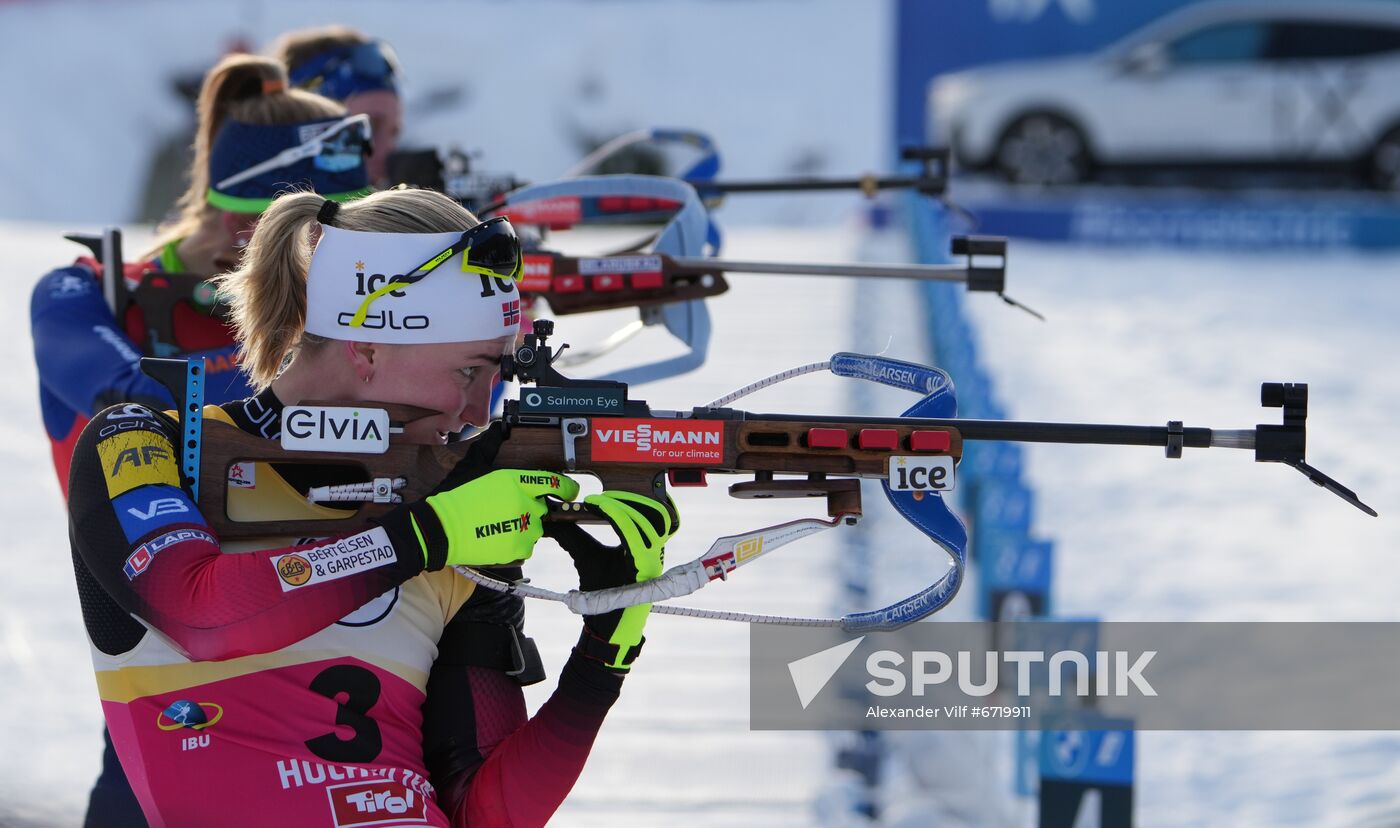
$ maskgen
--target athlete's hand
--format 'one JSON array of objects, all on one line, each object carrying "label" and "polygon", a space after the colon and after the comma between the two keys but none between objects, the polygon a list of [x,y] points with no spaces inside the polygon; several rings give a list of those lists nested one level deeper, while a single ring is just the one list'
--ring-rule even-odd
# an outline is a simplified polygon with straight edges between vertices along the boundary
[{"label": "athlete's hand", "polygon": [[[512,469],[501,469],[426,498],[447,545],[445,565],[490,566],[528,559],[543,530],[543,518],[548,510],[547,496],[572,501],[579,493],[578,483],[570,478],[553,472]],[[426,540],[424,522],[420,520],[417,527],[421,540]],[[429,544],[424,542],[425,562],[429,561]]]},{"label": "athlete's hand", "polygon": [[[673,503],[621,491],[606,491],[585,498],[584,503],[610,525],[622,543],[612,546],[601,543],[576,524],[557,522],[545,526],[545,534],[557,540],[570,555],[579,574],[581,591],[590,591],[637,583],[658,577],[664,570],[664,546],[680,527]],[[649,603],[584,618],[585,632],[579,646],[584,654],[602,661],[612,669],[628,670],[643,640],[642,632],[651,608]]]},{"label": "athlete's hand", "polygon": [[474,439],[465,457],[426,499],[394,509],[380,521],[399,551],[415,549],[422,553],[426,570],[437,570],[449,565],[487,566],[507,564],[528,559],[542,532],[547,496],[571,501],[578,496],[578,483],[566,476],[544,471],[511,469],[491,470],[491,465],[503,440],[502,430],[495,425]]}]

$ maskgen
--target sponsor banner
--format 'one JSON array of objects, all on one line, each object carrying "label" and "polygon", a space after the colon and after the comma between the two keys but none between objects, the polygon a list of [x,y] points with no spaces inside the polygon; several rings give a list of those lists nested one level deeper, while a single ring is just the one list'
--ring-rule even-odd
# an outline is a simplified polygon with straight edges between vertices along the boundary
[{"label": "sponsor banner", "polygon": [[427,824],[427,801],[424,795],[392,780],[354,782],[326,787],[336,828],[356,828],[368,826]]},{"label": "sponsor banner", "polygon": [[550,226],[566,227],[579,223],[582,219],[582,199],[576,196],[561,196],[511,204],[500,213],[508,216],[512,222],[522,224],[536,224]]},{"label": "sponsor banner", "polygon": [[626,388],[593,388],[578,386],[571,386],[564,388],[537,387],[521,389],[520,397],[520,413],[618,414],[623,410],[627,394]]},{"label": "sponsor banner", "polygon": [[1132,720],[1105,718],[1089,712],[1057,719],[1039,736],[1038,745],[1040,778],[1038,787],[1040,824],[1046,828],[1072,828],[1085,825],[1131,825],[1133,812],[1134,734]]},{"label": "sponsor banner", "polygon": [[948,456],[891,456],[888,465],[888,484],[891,491],[938,492],[952,491],[955,487],[955,471],[953,458]]},{"label": "sponsor banner", "polygon": [[196,507],[183,490],[171,485],[154,485],[137,488],[114,499],[112,503],[126,539],[130,542],[134,542],[165,526],[178,523],[200,522],[200,517]]},{"label": "sponsor banner", "polygon": [[118,433],[98,443],[97,447],[109,496],[115,498],[140,486],[166,484],[177,487],[180,478],[169,440],[162,435],[143,430],[132,430]]},{"label": "sponsor banner", "polygon": [[551,286],[553,262],[553,256],[540,254],[522,254],[522,278],[518,286],[522,292],[547,292]]},{"label": "sponsor banner", "polygon": [[1007,621],[998,623],[955,622],[911,625],[896,632],[857,636],[834,629],[751,627],[751,721],[753,729],[1060,730],[1092,729],[1063,725],[1063,716],[1091,708],[1100,715],[1131,720],[1136,730],[1400,730],[1400,710],[1394,703],[1394,688],[1400,684],[1400,623],[1098,623],[1087,637],[1084,622]]},{"label": "sponsor banner", "polygon": [[591,420],[591,457],[593,461],[652,463],[666,465],[710,465],[723,463],[724,427],[722,423],[673,419],[650,419],[608,418]]},{"label": "sponsor banner", "polygon": [[1103,245],[1139,247],[1145,245],[1213,249],[1394,249],[1400,239],[1400,210],[1392,204],[1354,194],[1321,202],[1286,193],[1266,199],[1230,194],[1189,199],[1184,196],[1168,197],[1128,190],[1112,195],[1101,193],[1076,199],[1018,193],[1014,199],[989,189],[959,200],[977,212],[982,230],[1021,238]]},{"label": "sponsor banner", "polygon": [[314,761],[303,758],[287,758],[276,761],[275,770],[280,788],[285,791],[304,787],[329,785],[335,788],[338,783],[357,782],[384,787],[385,783],[396,784],[408,788],[421,797],[432,799],[435,795],[434,788],[426,777],[408,768],[388,766],[367,767],[360,765],[335,764]]},{"label": "sponsor banner", "polygon": [[102,424],[98,434],[100,440],[121,432],[139,429],[161,433],[161,425],[157,415],[143,406],[133,403],[127,403],[118,410],[105,413],[101,417]]},{"label": "sponsor banner", "polygon": [[219,543],[210,533],[198,529],[188,528],[168,532],[144,543],[131,553],[125,561],[123,570],[128,580],[133,580],[147,570],[157,554],[163,550],[177,543],[194,540],[215,544]]},{"label": "sponsor banner", "polygon": [[388,449],[389,419],[387,411],[377,408],[318,406],[288,406],[283,411],[280,441],[283,449],[305,451],[328,451],[358,453],[384,453]]},{"label": "sponsor banner", "polygon": [[644,273],[662,273],[662,261],[660,256],[652,255],[643,256],[615,256],[591,258],[579,258],[578,264],[580,275]]},{"label": "sponsor banner", "polygon": [[[478,540],[501,534],[516,532],[526,532],[530,529],[531,515],[523,512],[519,517],[479,525],[474,528],[475,536]],[[546,478],[551,482],[557,482],[557,478],[550,476]],[[528,478],[522,475],[522,482],[526,482]]]},{"label": "sponsor banner", "polygon": [[397,557],[386,533],[382,528],[377,527],[321,546],[273,557],[271,561],[277,573],[284,592],[302,587],[339,579],[394,563]]},{"label": "sponsor banner", "polygon": [[831,362],[831,371],[838,376],[864,379],[926,395],[952,384],[950,377],[942,370],[882,357],[844,352],[833,355]]}]

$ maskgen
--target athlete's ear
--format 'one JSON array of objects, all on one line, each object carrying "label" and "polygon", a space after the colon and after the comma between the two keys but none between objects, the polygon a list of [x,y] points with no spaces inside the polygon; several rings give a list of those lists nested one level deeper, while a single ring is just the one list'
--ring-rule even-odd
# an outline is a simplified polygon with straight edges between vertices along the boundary
[{"label": "athlete's ear", "polygon": [[376,369],[380,346],[376,343],[346,341],[344,345],[348,359],[358,379],[364,383],[369,383],[372,379]]}]

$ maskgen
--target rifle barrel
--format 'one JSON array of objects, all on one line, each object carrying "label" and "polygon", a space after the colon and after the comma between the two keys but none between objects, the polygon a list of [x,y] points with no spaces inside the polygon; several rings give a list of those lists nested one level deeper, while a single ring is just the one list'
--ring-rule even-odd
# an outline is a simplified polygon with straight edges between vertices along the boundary
[{"label": "rifle barrel", "polygon": [[[1168,446],[1169,432],[1166,426],[1145,426],[957,419],[921,418],[877,418],[822,416],[822,422],[845,422],[875,425],[894,424],[948,427],[957,429],[965,440],[1112,445]],[[1214,430],[1202,427],[1188,427],[1181,430],[1183,447],[1254,449],[1255,429],[1231,430]],[[749,419],[787,421],[813,419],[808,415],[770,414],[750,414]]]},{"label": "rifle barrel", "polygon": [[968,266],[961,264],[929,265],[889,265],[858,263],[826,264],[761,262],[691,257],[676,257],[672,261],[681,268],[699,273],[736,272],[783,275],[849,276],[967,282]]},{"label": "rifle barrel", "polygon": [[895,176],[887,177],[865,176],[854,178],[828,178],[764,179],[729,181],[688,181],[702,197],[711,193],[728,194],[732,193],[797,192],[840,190],[860,190],[865,191],[891,189],[916,188],[942,192],[947,182],[942,178],[926,176]]}]

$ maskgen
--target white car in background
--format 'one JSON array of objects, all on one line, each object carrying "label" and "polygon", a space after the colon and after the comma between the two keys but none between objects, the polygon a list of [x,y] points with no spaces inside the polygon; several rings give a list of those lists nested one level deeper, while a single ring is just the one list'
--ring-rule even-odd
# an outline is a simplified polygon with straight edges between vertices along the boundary
[{"label": "white car in background", "polygon": [[930,131],[935,141],[949,142],[960,167],[995,170],[1013,182],[1041,185],[1068,184],[1083,180],[1099,169],[1126,167],[1309,168],[1358,174],[1368,186],[1400,191],[1400,2],[1258,0],[1201,4],[1174,12],[1095,54],[985,66],[936,77],[930,86]]}]

